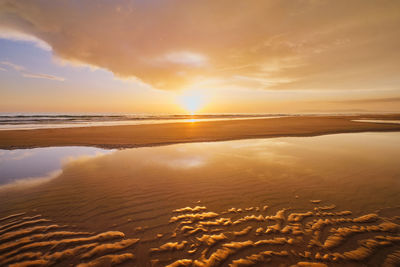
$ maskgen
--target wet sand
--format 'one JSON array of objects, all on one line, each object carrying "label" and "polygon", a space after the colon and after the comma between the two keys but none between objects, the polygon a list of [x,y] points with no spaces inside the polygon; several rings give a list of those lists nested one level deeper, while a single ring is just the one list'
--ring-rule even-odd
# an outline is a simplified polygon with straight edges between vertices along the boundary
[{"label": "wet sand", "polygon": [[93,146],[105,148],[123,148],[161,145],[177,143],[215,141],[291,136],[314,136],[326,134],[377,131],[400,131],[400,124],[391,124],[356,122],[351,120],[364,119],[384,119],[391,120],[400,119],[400,115],[373,115],[351,116],[302,116],[267,119],[253,119],[243,120],[175,123],[148,125],[111,126],[53,129],[0,131],[0,149],[9,149],[56,146]]},{"label": "wet sand", "polygon": [[120,150],[92,158],[77,158],[64,165],[61,176],[39,186],[0,192],[0,265],[20,266],[36,264],[40,266],[107,266],[112,265],[139,266],[280,266],[397,266],[400,262],[400,192],[398,159],[400,155],[400,133],[355,133],[327,135],[309,138],[283,138],[185,144]]}]

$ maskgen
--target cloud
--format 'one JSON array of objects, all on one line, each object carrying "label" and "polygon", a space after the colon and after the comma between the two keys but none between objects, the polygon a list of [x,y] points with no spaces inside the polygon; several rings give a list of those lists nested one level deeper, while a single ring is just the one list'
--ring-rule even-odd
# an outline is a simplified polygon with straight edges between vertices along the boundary
[{"label": "cloud", "polygon": [[137,79],[158,89],[174,89],[191,86],[206,79],[218,80],[218,86],[239,86],[246,88],[284,90],[306,90],[389,89],[397,89],[400,81],[400,71],[398,67],[400,60],[400,36],[399,32],[400,18],[400,2],[395,0],[378,1],[350,0],[329,1],[297,0],[257,0],[253,1],[225,0],[184,1],[174,0],[125,0],[85,2],[76,0],[50,1],[0,0],[0,33],[12,32],[38,40],[51,47],[53,54],[63,60],[111,70],[117,77]]},{"label": "cloud", "polygon": [[64,81],[65,79],[61,77],[56,76],[47,74],[30,72],[31,71],[26,70],[26,68],[20,65],[12,63],[12,62],[5,61],[1,61],[0,64],[7,66],[13,69],[18,72],[20,72],[22,76],[28,78],[45,79],[59,81]]},{"label": "cloud", "polygon": [[25,77],[29,78],[46,79],[60,81],[64,81],[65,79],[61,77],[56,76],[47,74],[33,73],[23,73],[22,76]]},{"label": "cloud", "polygon": [[358,99],[344,100],[330,101],[330,103],[338,103],[355,104],[359,104],[380,103],[378,104],[387,103],[393,103],[400,102],[400,97],[389,97],[385,98],[374,98],[362,99]]},{"label": "cloud", "polygon": [[197,67],[203,66],[206,65],[207,61],[206,57],[200,54],[184,51],[186,52],[174,52],[165,54],[164,56],[159,59],[158,60],[158,61],[163,62],[175,64],[182,65]]},{"label": "cloud", "polygon": [[33,43],[38,47],[42,49],[47,51],[51,51],[51,47],[48,44],[41,40],[31,35],[26,34],[5,28],[1,28],[1,25],[0,27],[0,39],[6,39],[16,41],[30,42]]},{"label": "cloud", "polygon": [[7,66],[17,71],[22,71],[26,69],[22,66],[6,61],[1,61],[0,64],[1,64],[5,66]]}]

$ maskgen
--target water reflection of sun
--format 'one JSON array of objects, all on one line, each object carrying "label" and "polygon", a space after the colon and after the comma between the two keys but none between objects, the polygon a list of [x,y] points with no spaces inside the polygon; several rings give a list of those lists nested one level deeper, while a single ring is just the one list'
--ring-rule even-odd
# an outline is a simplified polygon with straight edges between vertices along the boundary
[{"label": "water reflection of sun", "polygon": [[193,115],[197,112],[202,108],[203,108],[206,103],[206,97],[203,92],[199,91],[186,91],[181,95],[179,96],[178,101],[181,106],[188,112],[192,115]]}]

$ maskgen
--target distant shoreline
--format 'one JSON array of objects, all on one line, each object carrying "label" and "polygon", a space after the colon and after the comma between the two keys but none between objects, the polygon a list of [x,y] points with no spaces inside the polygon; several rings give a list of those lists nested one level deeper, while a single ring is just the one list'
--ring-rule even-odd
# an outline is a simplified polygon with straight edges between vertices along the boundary
[{"label": "distant shoreline", "polygon": [[356,122],[351,120],[368,119],[399,120],[400,114],[390,114],[386,115],[378,114],[352,116],[346,115],[281,117],[264,119],[256,119],[252,118],[239,120],[232,120],[189,122],[154,124],[106,126],[99,126],[68,128],[40,129],[28,130],[12,130],[0,131],[0,149],[17,149],[56,146],[91,146],[105,148],[126,148],[164,145],[177,143],[200,142],[223,141],[245,139],[282,137],[313,136],[340,133],[393,131],[400,131],[400,124],[391,124]]}]

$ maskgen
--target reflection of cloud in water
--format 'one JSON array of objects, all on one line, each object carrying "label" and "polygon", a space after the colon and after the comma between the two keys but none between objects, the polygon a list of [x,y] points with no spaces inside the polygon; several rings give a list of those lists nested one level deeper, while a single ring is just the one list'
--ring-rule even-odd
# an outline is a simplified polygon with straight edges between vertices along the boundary
[{"label": "reflection of cloud in water", "polygon": [[273,139],[253,139],[249,140],[245,140],[229,141],[230,147],[235,148],[250,148],[256,150],[260,150],[264,149],[268,147],[277,147],[288,146],[293,145],[289,142],[286,142],[281,140]]},{"label": "reflection of cloud in water", "polygon": [[62,166],[75,160],[79,160],[92,158],[96,156],[100,156],[113,151],[89,147],[51,147],[49,148],[21,149],[8,151],[4,150],[0,151],[0,185],[2,189],[7,188],[20,186],[33,185],[47,181],[57,176],[61,173]]},{"label": "reflection of cloud in water", "polygon": [[21,189],[38,185],[49,181],[61,175],[62,171],[63,170],[55,170],[43,176],[39,177],[30,177],[18,179],[6,184],[2,185],[0,185],[0,192],[5,190],[14,189]]},{"label": "reflection of cloud in water", "polygon": [[[243,140],[216,142],[207,142],[184,144],[178,144],[169,146],[153,148],[143,148],[136,152],[141,155],[138,160],[142,162],[144,158],[146,162],[153,164],[166,166],[175,169],[186,169],[198,167],[204,167],[208,165],[213,164],[221,159],[225,161],[226,157],[230,159],[236,158],[241,160],[258,161],[265,161],[278,163],[287,165],[294,161],[296,158],[286,153],[280,153],[279,149],[294,147],[291,143],[282,141],[261,139],[262,140],[252,139],[250,140]],[[132,151],[130,148],[126,151]]]},{"label": "reflection of cloud in water", "polygon": [[[241,159],[246,159],[252,161],[256,161],[258,160],[271,162],[287,165],[293,163],[296,159],[296,157],[290,154],[281,152],[281,149],[290,149],[296,147],[292,143],[279,140],[275,139],[267,140],[269,139],[252,139],[250,140],[241,140],[231,141],[212,143],[207,143],[207,146],[211,146],[211,148],[214,152],[219,154],[219,157],[224,156],[233,157]],[[203,149],[205,153],[209,153],[210,147]]]},{"label": "reflection of cloud in water", "polygon": [[[207,160],[211,155],[203,152],[199,150],[197,144],[191,144],[186,148],[178,145],[159,147],[132,149],[128,149],[124,150],[124,153],[128,153],[130,156],[135,158],[135,164],[148,164],[154,166],[161,165],[173,169],[188,169],[192,168],[201,167],[207,164]],[[134,157],[135,154],[138,157]]]},{"label": "reflection of cloud in water", "polygon": [[112,152],[114,152],[114,150],[106,150],[104,151],[97,151],[92,155],[88,155],[72,156],[68,156],[60,160],[62,165],[63,166],[70,163],[82,162],[90,160],[94,158],[103,156]]},{"label": "reflection of cloud in water", "polygon": [[167,165],[173,168],[188,168],[199,167],[206,163],[204,161],[202,158],[198,157],[193,157],[191,158],[176,159],[172,159],[170,160],[165,162]]},{"label": "reflection of cloud in water", "polygon": [[0,162],[5,162],[10,161],[21,160],[25,158],[33,156],[35,154],[31,151],[23,151],[17,150],[19,151],[1,151],[0,154]]}]

